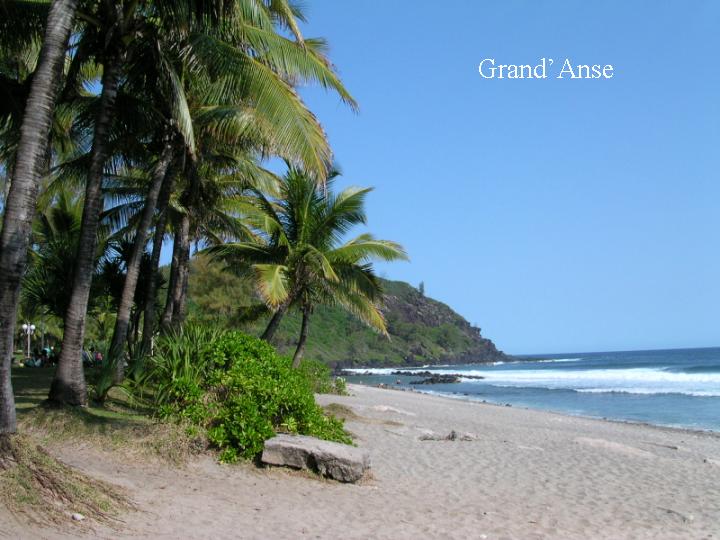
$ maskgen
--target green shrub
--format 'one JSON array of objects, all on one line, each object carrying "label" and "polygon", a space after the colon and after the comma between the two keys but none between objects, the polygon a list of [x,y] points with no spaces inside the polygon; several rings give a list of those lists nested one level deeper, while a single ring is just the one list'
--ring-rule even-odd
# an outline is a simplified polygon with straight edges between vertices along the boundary
[{"label": "green shrub", "polygon": [[203,380],[205,381],[215,365],[215,346],[218,339],[222,336],[223,332],[214,328],[197,325],[186,325],[180,329],[172,331],[158,340],[155,353],[146,367],[145,377],[140,377],[140,388],[150,386],[156,402],[161,405],[173,404],[177,409],[183,409],[198,401],[202,395]]},{"label": "green shrub", "polygon": [[311,359],[304,359],[301,364],[298,370],[308,381],[314,393],[318,393],[325,394],[332,393],[333,386],[329,367],[319,361]]},{"label": "green shrub", "polygon": [[[160,415],[181,417],[208,428],[208,436],[211,442],[222,450],[221,461],[234,461],[240,457],[251,458],[262,450],[264,441],[279,431],[309,435],[340,442],[351,443],[341,421],[331,416],[326,416],[314,400],[314,374],[323,371],[312,365],[304,370],[293,370],[290,358],[279,356],[272,347],[265,342],[238,332],[211,332],[205,334],[197,329],[160,340],[157,354],[153,357],[149,380],[156,388],[155,399]],[[329,369],[325,376],[329,382]]]},{"label": "green shrub", "polygon": [[309,382],[314,393],[325,394],[347,395],[347,390],[344,378],[333,378],[329,367],[325,364],[317,360],[305,359],[301,364],[299,370],[306,378]]},{"label": "green shrub", "polygon": [[348,393],[346,379],[342,377],[335,377],[333,380],[333,392],[334,394],[346,396]]}]

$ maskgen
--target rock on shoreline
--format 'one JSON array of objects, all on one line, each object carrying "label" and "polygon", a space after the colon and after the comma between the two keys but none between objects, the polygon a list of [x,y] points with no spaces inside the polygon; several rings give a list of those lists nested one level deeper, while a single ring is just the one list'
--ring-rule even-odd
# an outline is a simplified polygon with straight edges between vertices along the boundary
[{"label": "rock on shoreline", "polygon": [[460,377],[454,374],[444,375],[437,374],[433,374],[428,377],[421,379],[410,381],[409,384],[414,385],[446,384],[456,383],[460,383]]},{"label": "rock on shoreline", "polygon": [[[461,382],[462,379],[480,380],[486,377],[475,375],[470,375],[459,373],[449,373],[447,374],[433,373],[429,371],[406,371],[398,370],[390,373],[390,375],[398,376],[419,376],[424,378],[415,380],[409,382],[410,385],[452,384]],[[342,370],[339,372],[341,376],[373,375],[373,372],[350,372]],[[400,379],[396,384],[400,384]]]},{"label": "rock on shoreline", "polygon": [[280,434],[266,441],[261,459],[263,463],[271,465],[314,470],[320,474],[342,482],[355,482],[359,480],[370,466],[370,457],[367,451],[359,448],[306,436],[296,435]]}]

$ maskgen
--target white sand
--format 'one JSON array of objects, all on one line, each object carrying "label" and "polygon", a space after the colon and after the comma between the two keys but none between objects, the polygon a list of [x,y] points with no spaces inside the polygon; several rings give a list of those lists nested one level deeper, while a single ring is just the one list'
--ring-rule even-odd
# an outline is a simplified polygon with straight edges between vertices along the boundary
[{"label": "white sand", "polygon": [[[321,403],[342,403],[352,408],[363,419],[346,423],[360,445],[371,450],[373,476],[359,485],[343,485],[277,469],[263,470],[248,464],[224,467],[204,458],[178,471],[163,465],[126,464],[87,448],[65,449],[59,457],[91,474],[122,485],[143,511],[124,516],[128,526],[122,533],[101,529],[90,534],[101,538],[379,538],[596,539],[681,539],[720,538],[720,437],[715,435],[571,417],[558,414],[474,403],[407,392],[352,386],[350,397],[319,396]],[[66,532],[30,530],[9,519],[0,508],[0,530],[11,537],[69,537],[80,530],[70,521]],[[478,435],[477,441],[420,441],[419,436],[430,433],[446,435],[451,429]]]}]

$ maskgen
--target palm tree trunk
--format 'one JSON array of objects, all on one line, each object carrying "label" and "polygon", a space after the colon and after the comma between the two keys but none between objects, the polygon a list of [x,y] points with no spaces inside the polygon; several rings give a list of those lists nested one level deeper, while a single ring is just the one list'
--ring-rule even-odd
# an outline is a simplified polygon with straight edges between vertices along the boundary
[{"label": "palm tree trunk", "polygon": [[11,379],[11,368],[17,310],[21,279],[25,266],[31,228],[49,133],[68,42],[77,6],[77,0],[54,0],[51,6],[37,68],[34,74],[24,114],[12,181],[5,201],[2,233],[0,237],[0,434],[16,432],[16,414]]},{"label": "palm tree trunk", "polygon": [[265,330],[261,336],[261,339],[269,343],[271,342],[279,326],[282,319],[286,313],[289,305],[285,303],[280,305],[273,315],[268,324]]},{"label": "palm tree trunk", "polygon": [[[176,280],[173,287],[170,291],[172,295],[172,307],[171,326],[176,327],[181,326],[186,317],[187,293],[189,280],[190,242],[190,217],[188,213],[182,213],[179,231],[179,248]],[[183,195],[185,207],[192,208],[197,202],[201,183],[198,170],[197,156],[187,151],[186,155],[189,160],[187,172],[190,180],[190,185]]]},{"label": "palm tree trunk", "polygon": [[293,368],[299,368],[304,352],[308,334],[308,330],[310,313],[310,309],[307,307],[303,307],[302,314],[302,320],[300,337],[293,358]]},{"label": "palm tree trunk", "polygon": [[142,315],[142,311],[137,308],[133,315],[133,322],[132,326],[133,330],[131,339],[132,343],[128,345],[131,356],[133,352],[137,349],[137,346],[139,339],[140,320]]},{"label": "palm tree trunk", "polygon": [[155,229],[150,265],[150,275],[147,281],[145,294],[146,302],[143,320],[142,341],[141,349],[143,354],[150,354],[153,334],[155,330],[156,309],[155,300],[157,288],[157,283],[155,277],[157,275],[168,216],[167,209],[173,188],[175,168],[171,166],[171,168],[166,175],[157,205],[159,214]]},{"label": "palm tree trunk", "polygon": [[160,157],[153,171],[152,183],[146,197],[144,209],[138,226],[130,259],[127,265],[127,270],[122,292],[109,354],[109,362],[115,362],[114,383],[119,384],[124,378],[124,363],[125,342],[127,338],[132,306],[134,300],[141,262],[147,240],[149,230],[155,210],[159,194],[173,154],[173,143],[169,139],[165,144]]},{"label": "palm tree trunk", "polygon": [[178,273],[173,294],[173,303],[172,326],[177,327],[181,325],[184,321],[186,316],[187,294],[189,275],[190,247],[190,219],[187,214],[183,214],[181,220],[179,234],[180,232],[180,251],[179,258]]},{"label": "palm tree trunk", "polygon": [[173,243],[173,248],[167,294],[166,301],[161,321],[161,329],[165,332],[171,325],[174,308],[174,292],[178,278],[180,262],[180,256],[181,246],[180,233],[176,224]]},{"label": "palm tree trunk", "polygon": [[88,176],[72,292],[64,320],[64,331],[61,354],[49,395],[49,400],[57,403],[83,406],[87,404],[87,394],[81,357],[89,295],[94,271],[99,215],[103,208],[102,185],[104,167],[109,151],[108,144],[109,130],[114,112],[120,69],[120,61],[118,57],[110,57],[104,66],[100,104],[95,121],[91,158]]}]

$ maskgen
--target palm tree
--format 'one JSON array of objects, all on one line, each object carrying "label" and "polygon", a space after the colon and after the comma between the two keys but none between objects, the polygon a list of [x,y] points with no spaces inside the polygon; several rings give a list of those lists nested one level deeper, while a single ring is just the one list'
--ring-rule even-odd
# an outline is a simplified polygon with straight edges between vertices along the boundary
[{"label": "palm tree", "polygon": [[[160,1],[148,4],[128,1],[102,3],[88,20],[77,50],[94,50],[95,61],[103,65],[102,87],[95,117],[80,244],[71,301],[65,319],[65,332],[60,362],[49,398],[60,403],[83,404],[86,398],[80,355],[84,332],[85,315],[90,291],[93,243],[102,205],[101,187],[104,169],[111,153],[110,133],[119,83],[131,88],[138,63],[143,59],[143,51],[152,50],[158,54],[155,64],[160,67],[157,80],[165,82],[172,98],[171,114],[183,137],[191,165],[190,178],[197,177],[191,168],[196,166],[195,140],[182,78],[183,69],[178,70],[177,60],[198,70],[196,76],[202,85],[213,88],[217,102],[204,110],[205,122],[215,124],[215,129],[236,132],[241,139],[256,138],[266,154],[278,154],[301,162],[321,175],[330,154],[325,136],[316,119],[304,106],[288,81],[316,80],[327,87],[336,89],[346,101],[353,102],[322,55],[320,42],[302,42],[294,18],[297,10],[284,0],[272,1],[248,0],[226,3],[183,3]],[[278,22],[296,34],[296,42],[281,37],[276,30]],[[92,47],[82,47],[88,41],[93,43]],[[156,44],[146,46],[147,39]],[[187,237],[182,226],[181,237]]]},{"label": "palm tree", "polygon": [[[169,213],[168,208],[174,187],[175,178],[178,169],[183,167],[184,151],[179,160],[167,174],[158,197],[157,208],[158,215],[156,220],[149,263],[149,271],[153,276],[158,272],[162,247],[165,238]],[[146,301],[143,316],[143,322],[141,350],[143,354],[150,354],[152,347],[152,338],[155,331],[156,313],[157,279],[146,279],[144,295]]]},{"label": "palm tree", "polygon": [[[83,204],[83,200],[68,190],[62,190],[54,198],[51,205],[38,214],[34,227],[29,266],[22,283],[22,298],[24,303],[33,306],[44,313],[60,319],[65,315],[70,299],[70,291],[66,286],[73,281],[74,259],[78,246]],[[99,229],[98,249],[95,255],[93,270],[105,255],[108,237],[106,226]]]},{"label": "palm tree", "polygon": [[170,210],[175,232],[168,296],[161,324],[164,329],[181,324],[185,317],[190,255],[190,244],[194,241],[196,247],[221,244],[230,239],[244,240],[253,236],[239,215],[239,209],[242,205],[246,194],[251,188],[271,192],[277,188],[278,178],[257,164],[254,156],[236,148],[234,154],[218,140],[202,138],[205,143],[202,147],[198,167],[191,169],[196,172],[182,193],[178,201]]},{"label": "palm tree", "polygon": [[174,147],[171,135],[164,143],[160,154],[152,172],[152,180],[145,198],[144,206],[137,227],[131,256],[127,264],[127,270],[119,305],[114,332],[108,356],[110,361],[115,362],[116,368],[114,380],[117,384],[122,382],[124,371],[124,362],[122,358],[130,321],[130,316],[139,276],[140,267],[145,249],[148,234],[155,210],[160,192],[173,157]]},{"label": "palm tree", "polygon": [[37,195],[47,153],[48,139],[67,47],[77,6],[77,0],[53,0],[46,23],[44,39],[37,67],[33,76],[29,95],[25,107],[10,188],[5,203],[2,233],[0,241],[0,434],[16,432],[16,420],[14,400],[10,376],[16,319],[21,280],[26,260]]},{"label": "palm tree", "polygon": [[103,66],[99,104],[95,115],[82,221],[70,302],[64,318],[64,333],[60,360],[49,392],[49,400],[60,404],[83,405],[87,404],[87,393],[81,358],[86,316],[92,280],[97,231],[103,207],[101,185],[106,162],[110,152],[109,139],[123,63],[127,60],[128,46],[132,40],[137,21],[135,14],[137,2],[123,2],[111,3],[103,2],[98,4],[97,10],[82,37],[78,49],[83,48],[83,40],[92,40],[97,62]]},{"label": "palm tree", "polygon": [[354,226],[367,223],[363,202],[371,189],[349,188],[334,196],[330,188],[338,172],[330,171],[326,186],[319,186],[316,177],[291,166],[282,181],[278,200],[271,200],[259,193],[245,209],[247,222],[259,231],[261,241],[232,243],[209,249],[210,253],[228,263],[237,270],[253,273],[258,293],[275,313],[263,335],[263,339],[270,340],[287,310],[295,306],[302,314],[301,331],[293,359],[293,366],[300,366],[308,335],[310,315],[318,304],[339,305],[381,333],[388,334],[381,310],[382,288],[371,264],[373,258],[388,261],[408,259],[401,245],[394,242],[375,239],[371,234],[363,234],[342,243],[343,236]]},{"label": "palm tree", "polygon": [[[337,92],[344,101],[354,108],[356,104],[335,74],[323,54],[324,42],[316,39],[305,40],[300,36],[293,16],[302,16],[296,9],[290,10],[286,2],[271,2],[271,11],[262,10],[237,17],[225,42],[211,34],[196,34],[192,39],[194,53],[208,68],[186,79],[185,94],[189,116],[186,122],[194,136],[195,152],[189,153],[185,170],[188,184],[181,198],[180,212],[175,213],[173,252],[168,297],[162,319],[162,328],[178,324],[184,319],[191,237],[204,236],[214,242],[211,223],[226,231],[233,227],[225,212],[215,212],[215,205],[228,197],[212,198],[204,193],[219,173],[246,186],[273,183],[272,175],[255,164],[256,157],[274,154],[301,162],[322,176],[330,153],[315,117],[309,115],[290,86],[276,83],[278,77],[295,81],[318,83]],[[277,19],[295,35],[296,41],[291,41],[278,34],[272,20]],[[247,47],[256,52],[256,58],[247,55]],[[254,97],[256,93],[267,98],[259,101]],[[209,158],[214,166],[206,167]]]}]

